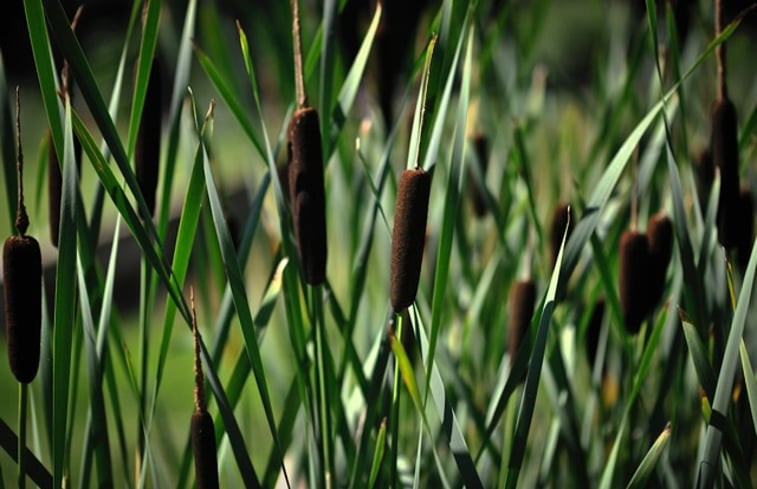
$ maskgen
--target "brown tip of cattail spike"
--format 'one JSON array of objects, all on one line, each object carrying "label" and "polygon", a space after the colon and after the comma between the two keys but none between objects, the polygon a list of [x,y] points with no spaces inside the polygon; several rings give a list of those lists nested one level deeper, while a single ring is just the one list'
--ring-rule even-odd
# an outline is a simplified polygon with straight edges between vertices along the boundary
[{"label": "brown tip of cattail spike", "polygon": [[485,216],[488,209],[484,197],[484,189],[481,187],[484,185],[486,172],[488,167],[488,156],[489,152],[488,145],[488,139],[484,134],[476,133],[472,140],[476,155],[481,179],[481,184],[480,186],[471,173],[469,180],[469,187],[475,215],[479,218]]},{"label": "brown tip of cattail spike", "polygon": [[3,274],[6,330],[9,362],[12,371],[19,382],[28,383],[34,379],[38,370],[40,354],[41,308],[41,256],[39,244],[32,236],[11,236],[5,242],[3,249]]},{"label": "brown tip of cattail spike", "polygon": [[324,181],[321,142],[318,113],[313,107],[306,107],[295,112],[290,122],[288,131],[289,141],[289,160],[288,175],[293,222],[305,280],[308,284],[315,285],[322,284],[325,280],[327,252]]},{"label": "brown tip of cattail spike", "polygon": [[38,242],[32,237],[25,235],[29,222],[24,203],[23,188],[23,154],[21,144],[20,113],[20,103],[19,88],[16,86],[16,108],[17,112],[16,123],[18,143],[17,169],[18,201],[16,224],[19,236],[10,236],[5,242],[3,249],[3,273],[6,332],[9,362],[12,371],[19,382],[28,383],[34,379],[38,370],[40,355],[41,305],[41,255]]},{"label": "brown tip of cattail spike", "polygon": [[620,246],[620,269],[619,280],[620,298],[624,322],[629,333],[634,334],[638,333],[642,322],[648,311],[648,293],[647,289],[649,285],[648,271],[651,266],[647,236],[632,230],[627,230],[621,235]]},{"label": "brown tip of cattail spike", "polygon": [[574,218],[572,208],[569,204],[564,203],[560,203],[554,208],[552,219],[552,224],[550,236],[550,240],[552,263],[553,268],[555,264],[562,244],[563,236],[567,228],[567,232],[566,243],[572,231]]},{"label": "brown tip of cattail spike", "polygon": [[418,287],[423,254],[431,180],[431,174],[421,169],[403,170],[399,183],[396,204],[392,240],[390,297],[392,306],[396,313],[413,304]]},{"label": "brown tip of cattail spike", "polygon": [[586,331],[586,352],[589,365],[593,366],[596,359],[596,356],[601,330],[602,321],[604,316],[605,308],[605,298],[599,298],[595,304]]},{"label": "brown tip of cattail spike", "polygon": [[[136,178],[150,214],[154,214],[159,170],[161,135],[162,98],[162,86],[161,65],[156,56],[153,60],[146,92],[142,117],[138,131],[137,139],[134,153]],[[149,216],[141,216],[145,219]]]},{"label": "brown tip of cattail spike", "polygon": [[719,241],[725,247],[730,249],[737,246],[739,230],[739,177],[737,119],[735,106],[728,98],[714,101],[712,108],[712,116],[711,151],[713,166],[719,170],[721,181],[717,219]]},{"label": "brown tip of cattail spike", "polygon": [[664,292],[666,273],[671,258],[673,239],[673,230],[672,223],[665,213],[658,213],[650,219],[647,229],[647,235],[649,254],[651,260],[649,272],[649,284],[648,286],[649,298],[648,306],[651,311],[660,301]]},{"label": "brown tip of cattail spike", "polygon": [[515,361],[515,357],[521,345],[524,338],[528,335],[532,318],[534,313],[536,294],[536,290],[534,282],[529,279],[516,282],[512,287],[509,293],[508,300],[509,313],[508,334],[508,351],[511,363]]},{"label": "brown tip of cattail spike", "polygon": [[740,203],[739,207],[741,224],[739,228],[740,232],[739,241],[737,247],[737,258],[740,265],[745,269],[748,263],[754,239],[754,228],[755,210],[752,195],[749,189],[745,187],[740,194]]}]

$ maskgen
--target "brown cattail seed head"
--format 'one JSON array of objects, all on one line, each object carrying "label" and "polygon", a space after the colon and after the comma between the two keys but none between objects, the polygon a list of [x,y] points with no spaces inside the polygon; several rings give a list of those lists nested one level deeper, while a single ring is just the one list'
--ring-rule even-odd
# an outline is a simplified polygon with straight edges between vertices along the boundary
[{"label": "brown cattail seed head", "polygon": [[596,359],[596,356],[601,329],[602,322],[605,310],[605,298],[599,298],[595,304],[586,331],[586,352],[589,365],[593,366]]},{"label": "brown cattail seed head", "polygon": [[714,102],[712,108],[711,156],[714,167],[719,169],[721,180],[717,220],[719,240],[724,247],[731,248],[737,246],[739,231],[739,193],[737,115],[734,105],[727,97]]},{"label": "brown cattail seed head", "polygon": [[[478,163],[483,186],[485,181],[485,177],[488,166],[488,157],[489,153],[488,144],[488,138],[484,135],[479,133],[474,136],[472,140]],[[469,181],[469,189],[475,213],[478,218],[482,217],[486,214],[487,210],[486,202],[484,198],[484,189],[480,187],[471,174]]]},{"label": "brown cattail seed head", "polygon": [[215,489],[219,488],[215,433],[213,421],[211,415],[206,411],[201,412],[195,411],[192,416],[191,425],[191,435],[194,455],[195,473],[197,485],[197,489]]},{"label": "brown cattail seed head", "polygon": [[3,250],[3,275],[6,329],[9,363],[12,371],[19,382],[28,383],[34,379],[38,370],[40,355],[41,305],[41,256],[39,244],[32,236],[11,236],[5,242]]},{"label": "brown cattail seed head", "polygon": [[672,255],[673,233],[672,221],[663,213],[659,213],[652,217],[648,223],[647,234],[649,253],[651,261],[649,271],[649,284],[648,286],[649,298],[648,306],[651,311],[660,301],[664,292],[665,281],[667,269]]},{"label": "brown cattail seed head", "polygon": [[651,263],[647,238],[645,235],[632,230],[627,230],[621,235],[620,246],[620,273],[619,277],[620,298],[623,314],[623,319],[629,333],[635,334],[639,331],[641,323],[647,314],[648,310],[648,297],[649,277],[648,273]]},{"label": "brown cattail seed head", "polygon": [[419,282],[425,239],[425,235],[431,180],[431,175],[422,169],[403,170],[399,184],[396,203],[392,240],[390,297],[393,310],[398,312],[412,304],[415,298]]},{"label": "brown cattail seed head", "polygon": [[293,223],[305,281],[312,285],[322,284],[325,280],[327,253],[324,178],[319,120],[317,111],[311,107],[306,107],[297,110],[292,117],[288,127],[289,147],[289,158],[288,177]]},{"label": "brown cattail seed head", "polygon": [[[62,173],[53,142],[51,133],[48,130],[48,211],[50,236],[52,245],[57,248],[58,244],[59,232],[60,209],[62,190]],[[82,147],[78,138],[74,137],[74,150],[77,169],[77,175],[81,172],[81,167]]]},{"label": "brown cattail seed head", "polygon": [[162,86],[161,67],[157,57],[153,59],[148,82],[141,122],[139,127],[134,155],[136,178],[150,214],[154,214],[159,171],[162,105]]},{"label": "brown cattail seed head", "polygon": [[536,296],[536,290],[534,282],[529,279],[516,282],[510,290],[508,298],[509,313],[508,334],[508,351],[512,362],[513,362],[523,340],[529,332],[531,321],[534,311]]},{"label": "brown cattail seed head", "polygon": [[553,268],[555,264],[562,244],[563,236],[567,226],[567,238],[569,238],[573,228],[573,220],[574,222],[572,207],[565,203],[560,203],[555,208],[553,212],[550,240],[552,263]]}]

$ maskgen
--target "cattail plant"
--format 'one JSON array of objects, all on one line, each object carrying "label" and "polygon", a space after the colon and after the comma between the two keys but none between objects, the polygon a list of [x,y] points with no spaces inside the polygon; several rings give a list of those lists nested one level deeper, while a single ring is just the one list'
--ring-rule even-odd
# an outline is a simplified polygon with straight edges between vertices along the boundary
[{"label": "cattail plant", "polygon": [[[711,131],[710,149],[713,166],[719,170],[721,179],[717,219],[719,241],[725,248],[732,248],[737,246],[739,238],[739,189],[738,136],[736,108],[728,96],[726,80],[726,66],[725,43],[721,43],[716,48],[716,56],[718,71],[718,82],[717,99],[713,102],[711,110]],[[716,37],[720,34],[722,26],[722,6],[720,0],[715,0],[715,31]]]},{"label": "cattail plant", "polygon": [[550,241],[552,265],[553,269],[557,259],[560,248],[562,244],[563,236],[567,229],[566,244],[572,231],[574,218],[572,208],[568,203],[559,203],[554,209],[552,219],[552,223],[550,235]]},{"label": "cattail plant", "polygon": [[191,293],[192,315],[194,342],[194,377],[195,381],[194,392],[195,409],[191,421],[191,435],[194,457],[195,473],[198,489],[217,489],[219,486],[215,434],[213,420],[207,409],[204,387],[204,380],[200,355],[200,336],[198,332],[193,293]]},{"label": "cattail plant", "polygon": [[663,213],[658,213],[651,218],[647,227],[647,237],[650,260],[648,291],[649,292],[648,305],[649,312],[653,310],[662,298],[664,290],[667,269],[672,255],[673,229],[670,219]]},{"label": "cattail plant", "polygon": [[524,339],[528,335],[532,317],[534,312],[536,296],[536,289],[535,284],[532,279],[528,278],[516,282],[511,288],[508,297],[509,317],[508,328],[508,350],[510,357],[512,363]]},{"label": "cattail plant", "polygon": [[288,128],[288,180],[294,228],[305,280],[309,285],[318,285],[324,283],[327,257],[327,246],[325,212],[325,197],[321,137],[318,112],[308,104],[305,90],[302,63],[302,54],[297,0],[292,0],[295,73],[295,82],[298,102],[297,108],[290,121]]},{"label": "cattail plant", "polygon": [[489,152],[488,143],[488,139],[483,133],[478,133],[474,135],[472,140],[478,164],[478,167],[481,178],[481,185],[473,178],[469,178],[469,190],[475,215],[480,218],[486,215],[487,210],[486,202],[484,198],[484,193],[485,177],[488,166],[488,158]]},{"label": "cattail plant", "polygon": [[41,256],[39,244],[33,237],[26,235],[29,221],[24,202],[23,185],[23,153],[21,145],[20,124],[20,103],[17,87],[16,92],[16,108],[17,112],[16,125],[18,142],[17,157],[18,203],[15,224],[18,235],[12,235],[5,241],[3,249],[3,274],[6,332],[9,362],[11,370],[18,381],[25,384],[31,382],[35,377],[38,371],[40,355],[41,305]]},{"label": "cattail plant", "polygon": [[648,271],[652,265],[647,237],[634,229],[630,229],[623,232],[620,241],[620,267],[619,278],[620,300],[622,308],[624,322],[629,333],[634,334],[638,333],[642,322],[647,314],[649,301],[648,296],[649,278]]},{"label": "cattail plant", "polygon": [[390,300],[395,313],[401,311],[413,303],[418,287],[425,240],[425,235],[431,180],[431,174],[420,168],[404,170],[401,176],[398,189],[392,238]]},{"label": "cattail plant", "polygon": [[157,56],[153,59],[144,104],[144,108],[138,131],[134,156],[136,178],[150,214],[154,214],[159,171],[161,135],[162,97],[162,85],[161,65]]}]

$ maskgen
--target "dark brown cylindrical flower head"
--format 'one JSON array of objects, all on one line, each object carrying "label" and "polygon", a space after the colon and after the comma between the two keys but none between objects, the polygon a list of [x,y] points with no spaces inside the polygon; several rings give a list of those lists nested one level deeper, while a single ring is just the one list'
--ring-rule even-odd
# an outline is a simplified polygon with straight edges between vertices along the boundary
[{"label": "dark brown cylindrical flower head", "polygon": [[[479,170],[482,180],[483,186],[488,166],[488,158],[489,152],[488,143],[488,139],[484,134],[476,133],[472,140],[479,166]],[[479,218],[485,216],[488,210],[484,196],[484,190],[476,181],[471,170],[469,177],[469,190],[475,214]]]},{"label": "dark brown cylindrical flower head", "polygon": [[413,304],[419,283],[424,246],[431,181],[431,175],[422,169],[403,170],[399,184],[396,203],[392,240],[390,297],[392,306],[396,313]]},{"label": "dark brown cylindrical flower head", "polygon": [[528,335],[531,322],[534,312],[536,296],[536,288],[534,282],[530,279],[525,279],[517,282],[511,287],[508,298],[509,315],[508,332],[508,351],[510,356],[511,362],[515,362],[515,356],[522,343],[522,340]]},{"label": "dark brown cylindrical flower head", "polygon": [[647,236],[650,259],[651,260],[649,272],[649,299],[648,306],[651,311],[661,301],[664,292],[665,280],[672,253],[673,235],[673,230],[672,223],[665,213],[659,213],[652,217],[648,223],[647,232]]},{"label": "dark brown cylindrical flower head", "polygon": [[34,379],[38,370],[40,355],[41,307],[41,254],[38,242],[31,236],[10,236],[5,242],[3,249],[3,275],[6,331],[9,362],[12,371],[19,382],[28,383]]},{"label": "dark brown cylindrical flower head", "polygon": [[619,280],[620,298],[624,322],[629,333],[634,334],[638,333],[642,322],[648,313],[648,303],[649,271],[651,264],[648,243],[646,235],[627,229],[621,236],[620,245],[620,269]]},{"label": "dark brown cylindrical flower head", "polygon": [[[51,134],[48,130],[48,208],[49,228],[52,245],[57,248],[59,236],[59,230],[60,210],[62,190],[62,175],[59,162],[52,138]],[[74,135],[74,150],[78,176],[80,174],[81,168],[82,147],[78,138]]]},{"label": "dark brown cylindrical flower head", "polygon": [[721,181],[717,219],[719,241],[725,248],[732,248],[738,245],[739,227],[739,177],[737,119],[735,106],[727,97],[714,102],[712,108],[712,129],[710,150],[714,167],[719,169]]},{"label": "dark brown cylindrical flower head", "polygon": [[586,349],[587,359],[590,366],[593,366],[596,359],[596,356],[601,329],[602,322],[606,306],[604,298],[599,298],[595,304],[586,332]]},{"label": "dark brown cylindrical flower head", "polygon": [[213,420],[210,414],[206,411],[195,411],[192,416],[191,425],[191,435],[193,448],[196,480],[198,489],[218,489],[219,487],[215,436]]},{"label": "dark brown cylindrical flower head", "polygon": [[304,107],[295,112],[289,124],[288,135],[289,160],[288,175],[290,198],[295,233],[305,281],[312,285],[322,284],[325,280],[327,249],[324,178],[321,141],[318,113],[313,107]]},{"label": "dark brown cylindrical flower head", "polygon": [[552,219],[552,225],[550,235],[550,239],[552,263],[552,268],[555,265],[565,231],[567,226],[567,239],[572,234],[574,218],[572,208],[566,203],[560,203],[554,208]]},{"label": "dark brown cylindrical flower head", "polygon": [[134,152],[136,178],[150,213],[154,214],[159,171],[161,136],[162,102],[162,86],[161,65],[156,56],[152,63],[144,104],[144,107],[136,142],[135,153]]}]

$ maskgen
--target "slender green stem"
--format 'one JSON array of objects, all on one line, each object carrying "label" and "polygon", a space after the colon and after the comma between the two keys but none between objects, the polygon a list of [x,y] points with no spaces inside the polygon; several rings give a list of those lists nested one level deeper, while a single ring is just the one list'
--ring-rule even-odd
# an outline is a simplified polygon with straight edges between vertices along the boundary
[{"label": "slender green stem", "polygon": [[18,487],[21,489],[25,488],[25,461],[26,437],[26,422],[27,412],[28,390],[28,384],[19,381],[19,425],[18,448]]},{"label": "slender green stem", "polygon": [[[395,358],[394,365],[394,374],[392,400],[391,413],[390,417],[391,437],[392,440],[390,458],[391,464],[391,484],[395,489],[400,487],[397,468],[399,449],[398,445],[399,427],[399,416],[400,396],[401,392],[400,385],[400,371],[398,363]],[[401,314],[395,315],[396,332],[396,336],[401,342],[402,334],[402,324],[403,322]]]},{"label": "slender green stem", "polygon": [[321,445],[323,452],[323,462],[324,484],[326,488],[334,487],[333,442],[331,437],[332,425],[330,405],[329,384],[326,380],[327,364],[327,358],[325,352],[326,345],[325,324],[322,303],[322,285],[311,286],[311,301],[313,325],[315,336],[315,346],[317,385],[317,402],[318,402]]},{"label": "slender green stem", "polygon": [[135,470],[136,479],[139,481],[145,454],[145,446],[144,429],[146,416],[147,400],[147,383],[149,344],[149,333],[148,329],[150,270],[147,262],[143,257],[141,266],[140,283],[140,333],[139,353],[141,365],[140,370],[139,399],[139,420],[137,428],[138,449]]}]

